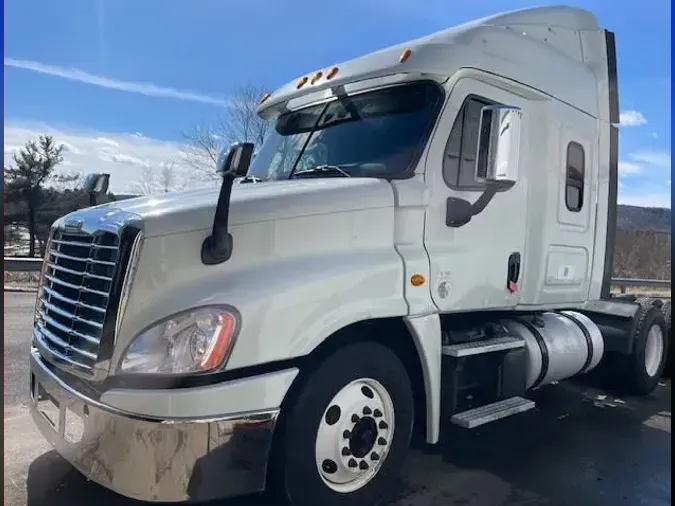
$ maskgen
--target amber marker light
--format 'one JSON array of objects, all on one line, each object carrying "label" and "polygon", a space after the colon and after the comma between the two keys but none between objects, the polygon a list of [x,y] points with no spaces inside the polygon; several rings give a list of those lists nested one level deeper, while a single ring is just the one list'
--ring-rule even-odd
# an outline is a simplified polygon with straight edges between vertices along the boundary
[{"label": "amber marker light", "polygon": [[404,62],[411,56],[412,52],[411,49],[408,48],[401,52],[401,54],[399,60],[402,64]]},{"label": "amber marker light", "polygon": [[413,286],[417,287],[423,285],[425,282],[425,278],[423,275],[419,274],[415,274],[411,276],[410,281]]},{"label": "amber marker light", "polygon": [[211,343],[204,356],[200,365],[203,370],[211,370],[218,366],[223,362],[230,350],[233,338],[236,328],[236,319],[230,312],[222,312],[219,316],[217,336]]},{"label": "amber marker light", "polygon": [[263,103],[270,98],[271,94],[272,93],[265,93],[262,97],[260,101],[261,105]]},{"label": "amber marker light", "polygon": [[328,71],[326,75],[326,79],[329,80],[333,78],[338,72],[338,67],[333,67]]},{"label": "amber marker light", "polygon": [[318,80],[320,80],[323,75],[324,74],[320,71],[319,71],[315,73],[311,80],[311,84],[315,84]]},{"label": "amber marker light", "polygon": [[303,87],[306,83],[308,80],[308,78],[307,77],[303,77],[299,79],[296,84],[296,88],[299,89]]}]

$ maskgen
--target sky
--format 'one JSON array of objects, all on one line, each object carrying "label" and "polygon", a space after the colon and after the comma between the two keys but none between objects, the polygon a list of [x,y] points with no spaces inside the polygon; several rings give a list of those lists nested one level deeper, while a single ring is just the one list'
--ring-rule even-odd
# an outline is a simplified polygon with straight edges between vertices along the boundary
[{"label": "sky", "polygon": [[[538,5],[533,2],[492,0],[452,2],[440,0],[341,0],[339,9],[332,4],[306,0],[58,0],[5,0],[5,121],[4,125],[5,165],[11,160],[11,154],[28,140],[46,132],[65,145],[63,170],[74,172],[110,172],[112,191],[130,190],[146,171],[173,164],[180,170],[185,184],[194,179],[182,161],[183,133],[196,125],[212,123],[224,115],[229,96],[237,86],[248,83],[273,89],[305,73],[492,13]],[[616,32],[621,116],[619,201],[629,205],[671,207],[671,105],[670,0],[630,1],[588,0],[566,2],[593,11],[603,26]]]}]

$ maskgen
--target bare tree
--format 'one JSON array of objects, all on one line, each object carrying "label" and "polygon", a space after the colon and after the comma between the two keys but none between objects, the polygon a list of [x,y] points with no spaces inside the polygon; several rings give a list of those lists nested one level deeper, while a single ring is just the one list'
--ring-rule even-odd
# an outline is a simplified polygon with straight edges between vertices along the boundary
[{"label": "bare tree", "polygon": [[176,187],[177,183],[177,176],[175,170],[175,164],[173,161],[162,166],[157,175],[157,182],[161,191],[165,193],[179,189]]},{"label": "bare tree", "polygon": [[175,162],[171,162],[163,164],[159,168],[145,167],[141,170],[138,180],[134,181],[130,186],[130,190],[134,193],[142,195],[149,195],[159,193],[166,193],[180,190],[183,186],[180,181]]},{"label": "bare tree", "polygon": [[265,87],[248,84],[236,88],[231,96],[230,103],[225,112],[216,123],[209,125],[205,124],[195,126],[182,133],[186,141],[186,146],[183,150],[183,158],[188,165],[215,180],[220,178],[214,171],[218,154],[222,146],[238,142],[253,142],[257,149],[263,142],[268,132],[269,122],[258,116],[256,112],[261,99],[265,92]]},{"label": "bare tree", "polygon": [[139,178],[130,185],[130,189],[133,193],[143,195],[150,195],[157,192],[157,177],[155,171],[150,167],[142,167]]},{"label": "bare tree", "polygon": [[621,277],[628,277],[648,279],[671,279],[671,235],[667,233],[644,230],[618,232],[616,236],[614,259],[614,276]]}]

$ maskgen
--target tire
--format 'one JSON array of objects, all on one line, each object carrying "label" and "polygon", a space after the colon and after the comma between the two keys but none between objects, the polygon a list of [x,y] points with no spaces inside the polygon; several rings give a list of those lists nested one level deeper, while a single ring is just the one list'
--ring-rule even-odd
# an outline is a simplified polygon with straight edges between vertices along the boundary
[{"label": "tire", "polygon": [[671,329],[671,300],[665,300],[661,308],[662,313],[663,313],[668,333],[670,333]]},{"label": "tire", "polygon": [[650,306],[654,306],[660,309],[663,305],[663,301],[661,299],[650,297],[638,297],[635,302],[643,307],[647,308]]},{"label": "tire", "polygon": [[[661,308],[663,314],[666,325],[668,340],[670,340],[671,334],[671,300],[665,300]],[[673,363],[672,351],[667,354],[666,362],[663,375],[668,378],[672,377],[672,361]]]},{"label": "tire", "polygon": [[[278,442],[270,471],[270,491],[274,497],[294,506],[373,506],[386,500],[404,460],[410,443],[414,417],[414,402],[411,384],[407,371],[395,353],[383,345],[372,342],[360,342],[349,345],[326,358],[308,377],[304,378],[282,417],[277,435]],[[337,484],[330,482],[351,479],[351,473],[360,476],[361,482]],[[370,443],[374,443],[373,449],[366,451]],[[374,461],[373,453],[381,452]],[[373,475],[366,483],[364,476]],[[356,468],[349,467],[358,461]]]},{"label": "tire", "polygon": [[[657,306],[645,305],[639,308],[636,314],[632,332],[633,340],[633,354],[621,356],[620,371],[624,378],[626,386],[629,392],[641,395],[648,395],[655,389],[661,379],[668,354],[668,345],[669,337],[667,332],[665,320],[661,311]],[[661,346],[657,345],[660,340]]]}]

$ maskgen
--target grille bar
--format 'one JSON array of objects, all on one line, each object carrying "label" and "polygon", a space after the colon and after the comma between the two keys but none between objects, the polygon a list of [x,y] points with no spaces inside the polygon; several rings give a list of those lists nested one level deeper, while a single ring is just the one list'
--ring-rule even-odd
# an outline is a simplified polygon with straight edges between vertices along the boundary
[{"label": "grille bar", "polygon": [[104,325],[101,323],[85,319],[74,314],[64,310],[48,302],[44,299],[40,297],[39,302],[49,310],[58,314],[66,318],[75,320],[76,321],[102,329]]},{"label": "grille bar", "polygon": [[54,256],[57,258],[61,258],[73,261],[80,262],[89,263],[93,263],[110,266],[114,267],[117,263],[109,261],[104,261],[91,258],[80,258],[73,256],[61,253],[57,251],[50,251],[49,254]]},{"label": "grille bar", "polygon": [[49,352],[55,356],[59,359],[63,361],[71,364],[81,369],[91,369],[91,366],[82,362],[75,360],[71,357],[65,355],[56,349],[48,345],[42,335],[39,331],[35,330],[33,333],[34,338],[40,343],[48,348]]},{"label": "grille bar", "polygon": [[74,346],[71,344],[64,341],[45,327],[43,327],[40,331],[44,337],[51,341],[59,347],[76,353],[90,360],[96,360],[97,356],[95,353],[92,353]]},{"label": "grille bar", "polygon": [[106,310],[102,308],[97,307],[88,305],[84,303],[71,299],[60,294],[54,291],[50,287],[44,286],[41,288],[48,294],[52,297],[64,302],[75,306],[84,308],[99,312],[105,314]]}]

